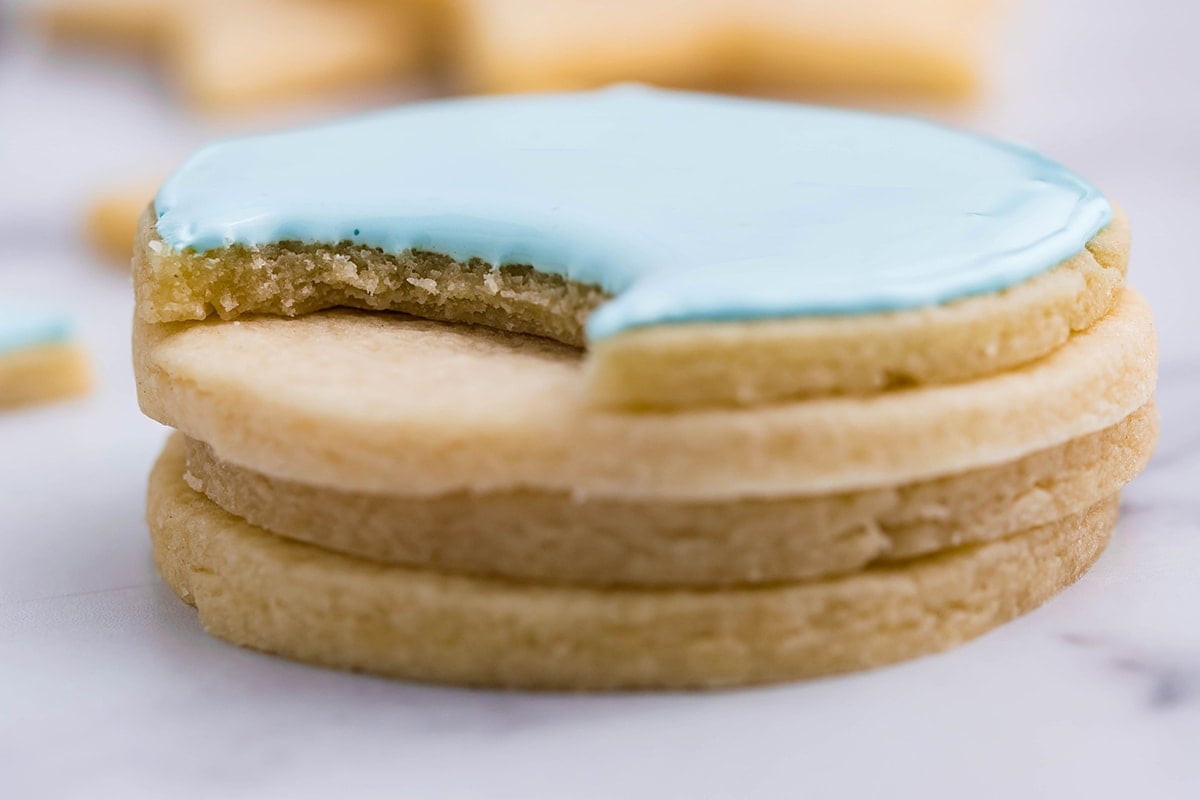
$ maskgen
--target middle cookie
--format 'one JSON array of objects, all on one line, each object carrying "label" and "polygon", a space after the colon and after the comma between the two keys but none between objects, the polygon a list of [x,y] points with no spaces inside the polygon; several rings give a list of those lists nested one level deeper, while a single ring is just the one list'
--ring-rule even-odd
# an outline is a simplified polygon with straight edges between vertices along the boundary
[{"label": "middle cookie", "polygon": [[709,502],[834,494],[897,486],[1003,464],[1111,427],[1151,400],[1156,367],[1153,328],[1145,302],[1128,290],[1115,311],[1044,359],[1005,373],[963,384],[912,388],[869,398],[831,398],[745,409],[714,409],[676,413],[598,412],[584,400],[580,351],[532,337],[377,313],[330,311],[292,319],[269,318],[136,327],[134,346],[140,403],[147,414],[212,447],[220,459],[276,478],[353,493],[427,497],[459,492],[484,493],[523,490],[655,502]]},{"label": "middle cookie", "polygon": [[341,492],[278,479],[220,461],[204,442],[187,440],[187,483],[226,511],[276,534],[374,561],[430,568],[443,572],[581,584],[653,586],[680,585],[703,586],[805,580],[856,571],[873,564],[895,562],[954,547],[994,540],[1080,513],[1117,492],[1146,466],[1157,437],[1157,413],[1151,402],[1113,426],[1005,464],[896,487],[821,496],[716,502],[663,502],[574,497],[564,492],[514,491],[478,494],[463,491],[431,497],[404,497]]}]

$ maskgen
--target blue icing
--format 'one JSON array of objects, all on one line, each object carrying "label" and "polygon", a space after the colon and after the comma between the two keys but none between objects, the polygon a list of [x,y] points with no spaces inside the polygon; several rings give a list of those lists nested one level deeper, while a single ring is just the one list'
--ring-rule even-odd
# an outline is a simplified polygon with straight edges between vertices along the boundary
[{"label": "blue icing", "polygon": [[522,263],[602,287],[615,295],[588,320],[588,335],[597,340],[634,327],[673,322],[861,313],[926,306],[1004,288],[1034,276],[1077,253],[1112,217],[1112,207],[1097,189],[1057,163],[1024,148],[956,131],[919,119],[625,86],[594,92],[454,100],[408,106],[320,128],[218,143],[197,153],[163,185],[156,198],[159,234],[172,248],[203,251],[233,244],[354,241],[397,253],[414,247],[497,264]]},{"label": "blue icing", "polygon": [[0,307],[0,355],[39,345],[59,343],[69,340],[72,334],[72,326],[70,320],[63,315],[26,309],[19,309]]}]

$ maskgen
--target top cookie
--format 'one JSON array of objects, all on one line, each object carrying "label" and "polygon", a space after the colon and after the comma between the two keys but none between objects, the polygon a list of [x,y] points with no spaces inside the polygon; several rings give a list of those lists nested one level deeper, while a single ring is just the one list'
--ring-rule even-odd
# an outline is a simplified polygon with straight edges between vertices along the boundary
[{"label": "top cookie", "polygon": [[1059,165],[1030,151],[913,119],[631,87],[596,92],[447,101],[413,106],[318,129],[225,142],[200,151],[163,186],[142,225],[134,262],[141,319],[162,322],[259,312],[292,315],[335,305],[396,310],[544,335],[591,349],[590,395],[604,404],[662,406],[750,402],[816,394],[869,392],[900,384],[957,380],[994,372],[1043,355],[1108,311],[1123,280],[1128,244],[1125,222],[1095,188]]}]

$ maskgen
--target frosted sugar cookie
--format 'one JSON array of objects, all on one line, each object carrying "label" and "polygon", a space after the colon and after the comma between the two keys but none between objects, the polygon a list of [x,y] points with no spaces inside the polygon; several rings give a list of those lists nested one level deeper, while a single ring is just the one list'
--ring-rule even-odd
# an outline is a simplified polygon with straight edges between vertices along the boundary
[{"label": "frosted sugar cookie", "polygon": [[205,630],[228,641],[304,661],[410,679],[476,685],[557,689],[684,688],[763,683],[874,667],[955,646],[1034,608],[1080,576],[1102,551],[1117,516],[1115,496],[1082,513],[1002,539],[826,581],[734,589],[598,589],[456,576],[370,562],[273,536],[227,513],[185,485],[182,441],[172,441],[150,477],[148,516],[158,569],[180,597],[196,607]]},{"label": "frosted sugar cookie", "polygon": [[1158,419],[1149,404],[1113,426],[1008,463],[903,486],[833,495],[686,503],[573,497],[569,492],[510,491],[480,494],[462,491],[433,497],[389,496],[341,492],[272,478],[219,460],[205,443],[188,440],[186,482],[225,510],[271,532],[374,561],[432,568],[440,571],[546,581],[608,585],[718,585],[797,580],[855,571],[874,563],[897,561],[964,544],[991,540],[1079,513],[1113,494],[1142,470],[1155,445]]},{"label": "frosted sugar cookie", "polygon": [[870,393],[899,386],[959,381],[1009,369],[1047,354],[1111,310],[1123,284],[1129,244],[1127,222],[1096,189],[1062,167],[1028,150],[910,119],[632,87],[597,92],[451,101],[411,106],[318,129],[226,142],[200,151],[163,185],[142,223],[134,261],[139,318],[157,323],[257,313],[296,315],[338,305],[391,310],[536,334],[588,348],[585,391],[591,403],[613,407],[673,407],[755,403],[803,396]]},{"label": "frosted sugar cookie", "polygon": [[835,397],[748,408],[705,409],[666,413],[614,413],[590,407],[580,391],[586,362],[577,350],[545,339],[387,314],[338,310],[285,319],[266,317],[172,325],[137,324],[134,336],[135,369],[142,408],[148,415],[210,445],[220,459],[273,477],[342,491],[410,496],[529,489],[574,493],[576,497],[650,498],[689,501],[824,494],[898,485],[1010,461],[1114,425],[1152,399],[1156,369],[1156,348],[1149,308],[1128,289],[1113,312],[1045,358],[1019,368],[963,384],[921,387],[863,398]]},{"label": "frosted sugar cookie", "polygon": [[85,393],[90,386],[90,373],[84,352],[72,341],[71,325],[65,317],[51,313],[0,307],[0,408],[52,401]]},{"label": "frosted sugar cookie", "polygon": [[984,36],[994,16],[992,0],[920,0],[898,3],[888,0],[857,0],[851,3],[804,0],[614,0],[564,3],[548,0],[456,0],[461,26],[457,49],[459,71],[467,85],[487,90],[514,91],[586,88],[624,79],[687,87],[804,90],[810,92],[862,91],[919,93],[954,98],[970,93],[979,82]]}]

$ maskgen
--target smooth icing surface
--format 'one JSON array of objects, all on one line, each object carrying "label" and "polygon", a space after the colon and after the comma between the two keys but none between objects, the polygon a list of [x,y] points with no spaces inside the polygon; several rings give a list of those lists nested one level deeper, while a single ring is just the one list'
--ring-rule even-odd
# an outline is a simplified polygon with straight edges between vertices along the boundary
[{"label": "smooth icing surface", "polygon": [[64,342],[72,336],[72,326],[70,320],[63,315],[35,310],[0,307],[0,354],[11,352],[39,345]]},{"label": "smooth icing surface", "polygon": [[1096,188],[1058,164],[1031,151],[915,119],[781,103],[621,86],[594,92],[455,100],[407,106],[330,126],[214,144],[195,155],[164,184],[156,198],[159,234],[172,248],[204,251],[234,244],[355,241],[397,253],[413,247],[501,265],[519,263],[599,286],[616,295],[588,320],[588,335],[597,340],[630,328],[663,323],[863,313],[931,305],[1012,286],[1076,254],[1112,217],[1112,207]]}]

